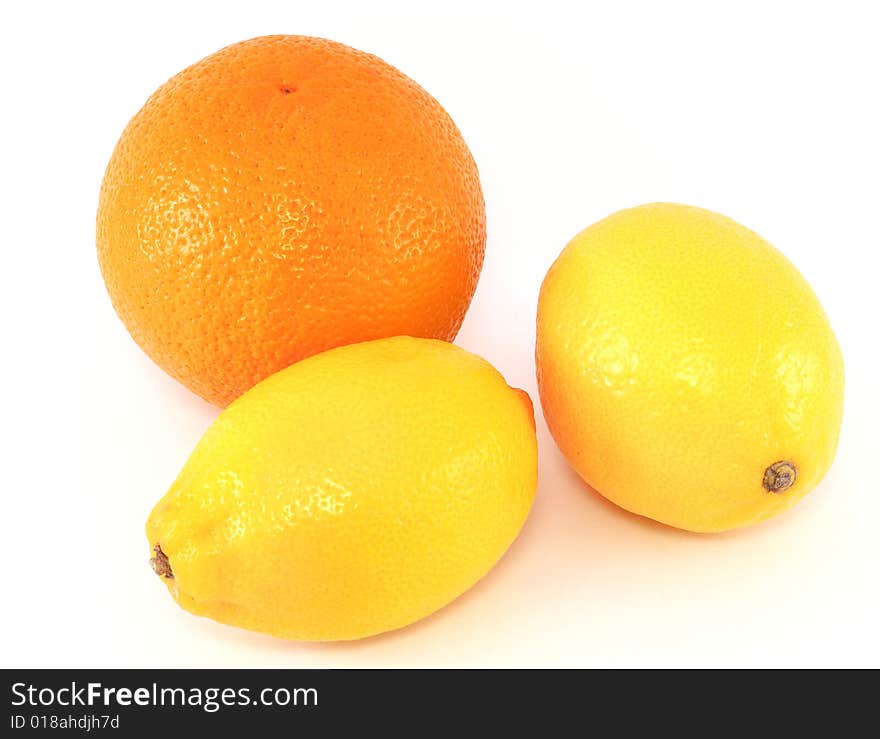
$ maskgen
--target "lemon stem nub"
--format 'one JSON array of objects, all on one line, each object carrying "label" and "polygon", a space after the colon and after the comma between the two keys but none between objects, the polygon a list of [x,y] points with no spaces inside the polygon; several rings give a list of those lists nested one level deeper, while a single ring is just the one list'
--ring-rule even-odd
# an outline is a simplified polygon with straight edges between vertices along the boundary
[{"label": "lemon stem nub", "polygon": [[157,544],[153,549],[154,555],[150,560],[151,567],[157,575],[170,579],[174,578],[173,572],[171,568],[170,563],[167,557],[161,549],[161,547]]},{"label": "lemon stem nub", "polygon": [[797,469],[790,461],[780,461],[771,465],[765,470],[763,480],[763,486],[768,492],[780,494],[784,492],[793,486],[797,478]]}]

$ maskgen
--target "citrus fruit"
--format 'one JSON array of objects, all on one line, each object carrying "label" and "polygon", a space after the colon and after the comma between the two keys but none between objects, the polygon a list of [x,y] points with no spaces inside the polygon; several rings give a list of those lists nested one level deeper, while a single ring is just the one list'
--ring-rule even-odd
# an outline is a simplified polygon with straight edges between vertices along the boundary
[{"label": "citrus fruit", "polygon": [[304,360],[264,380],[225,409],[199,443],[173,485],[148,518],[147,531],[153,566],[182,608],[218,621],[287,638],[306,640],[350,640],[405,626],[439,609],[473,585],[494,565],[517,535],[528,514],[536,489],[537,455],[532,405],[526,393],[510,388],[486,360],[438,340],[396,337],[336,348]]},{"label": "citrus fruit", "polygon": [[699,532],[719,531],[756,523],[790,507],[819,482],[833,461],[842,417],[844,372],[840,350],[823,309],[807,282],[779,251],[748,229],[719,214],[684,205],[652,204],[619,212],[584,230],[568,245],[547,273],[539,297],[536,352],[540,398],[548,425],[563,454],[588,484],[623,508],[673,526]]},{"label": "citrus fruit", "polygon": [[378,58],[331,41],[299,36],[269,36],[234,44],[189,67],[160,87],[126,127],[113,153],[102,184],[97,219],[97,245],[100,265],[113,305],[137,343],[167,372],[210,402],[223,406],[271,373],[305,357],[338,345],[400,334],[453,340],[478,282],[485,248],[485,210],[476,165],[456,126],[437,101],[405,75]]}]

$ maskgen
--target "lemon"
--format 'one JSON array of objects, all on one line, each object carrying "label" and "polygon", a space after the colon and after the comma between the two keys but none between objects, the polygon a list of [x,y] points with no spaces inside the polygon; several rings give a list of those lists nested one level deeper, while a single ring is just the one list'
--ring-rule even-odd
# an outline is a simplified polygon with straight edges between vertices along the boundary
[{"label": "lemon", "polygon": [[512,389],[487,361],[443,341],[398,337],[342,347],[313,356],[267,378],[230,405],[208,430],[166,495],[153,509],[146,527],[154,568],[182,608],[221,622],[282,637],[305,640],[340,640],[364,637],[404,626],[433,613],[468,589],[493,566],[516,537],[527,516],[537,487],[537,450],[531,402],[525,392]]},{"label": "lemon", "polygon": [[571,241],[547,273],[539,296],[536,355],[540,397],[548,426],[565,457],[589,485],[623,508],[670,525],[698,532],[713,532],[749,525],[788,509],[818,483],[833,462],[842,418],[844,373],[841,353],[825,313],[809,285],[785,257],[755,233],[719,214],[684,205],[653,204],[621,211],[586,229]]}]

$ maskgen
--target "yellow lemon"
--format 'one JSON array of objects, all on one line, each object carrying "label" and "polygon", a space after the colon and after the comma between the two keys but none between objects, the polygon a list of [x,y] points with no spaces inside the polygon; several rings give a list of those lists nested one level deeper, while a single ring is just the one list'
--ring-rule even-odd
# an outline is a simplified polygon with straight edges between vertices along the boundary
[{"label": "yellow lemon", "polygon": [[536,353],[540,396],[547,423],[563,454],[589,485],[625,509],[689,531],[714,532],[752,524],[789,508],[819,482],[833,461],[842,417],[844,373],[841,353],[824,311],[808,284],[784,256],[755,233],[719,214],[681,204],[651,204],[619,212],[581,232],[565,249],[547,273],[539,297]]},{"label": "yellow lemon", "polygon": [[528,514],[536,489],[537,454],[532,405],[526,393],[510,388],[490,363],[453,345],[437,340],[396,337],[342,347],[313,356],[274,374],[233,402],[208,430],[166,495],[153,509],[146,527],[154,568],[182,608],[221,622],[290,639],[337,640],[364,637],[405,626],[441,608],[476,583],[499,559],[517,535]]}]

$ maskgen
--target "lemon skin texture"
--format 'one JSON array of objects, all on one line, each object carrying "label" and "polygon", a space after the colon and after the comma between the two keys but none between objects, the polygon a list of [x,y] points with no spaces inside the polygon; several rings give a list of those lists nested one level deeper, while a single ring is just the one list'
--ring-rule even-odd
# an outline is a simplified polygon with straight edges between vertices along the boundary
[{"label": "lemon skin texture", "polygon": [[620,211],[575,236],[551,267],[542,285],[538,305],[536,355],[540,399],[550,431],[569,463],[589,485],[622,508],[676,527],[697,532],[716,532],[753,524],[788,509],[819,482],[834,459],[842,417],[844,374],[841,352],[824,311],[807,282],[781,253],[752,231],[719,214],[689,206],[660,203]]},{"label": "lemon skin texture", "polygon": [[523,391],[512,389],[487,361],[439,340],[397,337],[337,348],[301,361],[267,378],[230,405],[207,431],[166,495],[153,509],[146,527],[155,569],[179,604],[190,612],[243,628],[296,640],[344,640],[365,637],[408,625],[436,611],[468,589],[491,569],[519,533],[533,501],[537,479],[537,447],[531,401]]}]

